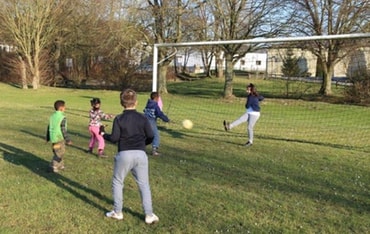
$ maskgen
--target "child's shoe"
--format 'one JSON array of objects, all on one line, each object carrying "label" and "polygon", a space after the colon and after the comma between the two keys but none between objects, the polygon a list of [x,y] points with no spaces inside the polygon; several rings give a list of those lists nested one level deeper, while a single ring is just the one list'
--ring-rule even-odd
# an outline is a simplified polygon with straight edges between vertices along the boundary
[{"label": "child's shoe", "polygon": [[59,168],[57,167],[50,167],[50,171],[54,173],[59,173]]},{"label": "child's shoe", "polygon": [[145,218],[145,223],[148,224],[153,224],[159,221],[158,215],[157,217],[154,213],[151,215],[146,215]]},{"label": "child's shoe", "polygon": [[246,147],[248,147],[252,146],[253,143],[249,141],[243,145]]},{"label": "child's shoe", "polygon": [[229,131],[230,129],[230,124],[228,121],[227,123],[225,119],[223,122],[223,123],[225,131]]},{"label": "child's shoe", "polygon": [[86,152],[87,153],[92,154],[93,152],[93,148],[90,147]]},{"label": "child's shoe", "polygon": [[101,158],[107,158],[107,156],[105,155],[103,150],[101,149],[99,149],[98,152],[98,157]]},{"label": "child's shoe", "polygon": [[122,220],[123,218],[123,214],[121,213],[116,213],[114,210],[106,213],[106,217],[113,218],[113,219]]},{"label": "child's shoe", "polygon": [[152,156],[160,156],[160,153],[158,152],[158,148],[154,147],[152,149]]}]

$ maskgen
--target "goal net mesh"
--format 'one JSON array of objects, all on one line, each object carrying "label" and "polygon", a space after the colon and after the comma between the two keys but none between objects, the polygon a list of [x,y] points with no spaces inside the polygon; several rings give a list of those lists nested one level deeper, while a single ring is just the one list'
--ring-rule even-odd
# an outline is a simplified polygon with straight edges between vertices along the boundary
[{"label": "goal net mesh", "polygon": [[[291,141],[317,145],[322,145],[348,149],[353,149],[370,152],[370,110],[366,105],[348,104],[348,91],[352,84],[349,76],[354,76],[361,70],[369,71],[370,59],[370,49],[362,48],[350,56],[345,57],[335,66],[332,86],[333,96],[325,97],[318,95],[322,81],[317,68],[317,57],[307,50],[294,48],[294,42],[285,42],[283,46],[276,43],[266,43],[270,49],[250,54],[244,58],[239,60],[234,67],[233,93],[235,97],[228,99],[223,99],[224,78],[202,78],[201,74],[203,66],[200,60],[193,60],[193,64],[180,64],[183,68],[180,72],[186,73],[199,78],[187,79],[169,79],[167,83],[168,94],[162,95],[164,113],[172,120],[172,124],[159,123],[160,127],[167,129],[174,136],[193,134],[197,137],[207,138],[211,141],[222,138],[236,144],[244,144],[248,139],[246,122],[226,133],[223,127],[223,121],[232,122],[241,116],[245,111],[246,94],[245,89],[249,82],[255,84],[259,93],[266,98],[261,103],[261,116],[254,128],[254,142],[268,141],[285,142]],[[194,124],[194,128],[190,130],[184,130],[181,124],[184,119],[190,119]],[[197,45],[192,47],[193,53],[188,56],[197,57]],[[177,54],[178,58],[182,55],[182,51],[179,47]],[[289,74],[294,68],[297,72]],[[364,78],[370,80],[369,76]]]}]

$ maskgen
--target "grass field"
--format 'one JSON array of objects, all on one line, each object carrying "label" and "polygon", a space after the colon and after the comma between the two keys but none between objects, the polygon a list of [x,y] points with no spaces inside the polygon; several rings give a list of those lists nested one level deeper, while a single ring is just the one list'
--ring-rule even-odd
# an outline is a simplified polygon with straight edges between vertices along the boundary
[{"label": "grass field", "polygon": [[[90,107],[89,101],[93,96],[102,99],[102,109],[107,113],[120,113],[119,92],[109,91],[67,89],[44,87],[39,90],[23,90],[4,84],[0,84],[1,99],[0,104],[0,198],[0,233],[370,233],[370,227],[370,109],[366,107],[331,103],[320,101],[311,101],[317,87],[299,84],[291,90],[306,90],[303,99],[284,98],[284,83],[265,80],[252,80],[267,99],[263,102],[261,117],[255,128],[255,144],[250,148],[242,147],[246,140],[245,126],[238,127],[229,132],[223,130],[222,123],[224,119],[233,120],[243,113],[245,80],[235,80],[235,99],[225,100],[221,98],[223,82],[207,80],[169,84],[170,94],[164,95],[164,110],[173,122],[168,124],[159,122],[162,157],[149,156],[150,174],[154,211],[160,218],[160,222],[152,226],[145,225],[137,186],[130,175],[125,182],[124,200],[124,221],[106,219],[103,214],[112,209],[111,184],[113,157],[116,151],[116,145],[107,144],[106,151],[110,158],[102,159],[85,153],[89,139],[87,114]],[[51,146],[44,139],[49,116],[54,111],[52,105],[56,99],[65,99],[67,106],[68,129],[74,144],[68,147],[65,158],[66,170],[59,174],[51,174],[46,171],[51,155]],[[138,112],[142,110],[150,93],[140,93]],[[190,130],[183,129],[180,122],[184,119],[191,119],[194,123],[194,128]],[[112,126],[108,120],[108,130]],[[334,91],[340,93],[340,89]]]}]

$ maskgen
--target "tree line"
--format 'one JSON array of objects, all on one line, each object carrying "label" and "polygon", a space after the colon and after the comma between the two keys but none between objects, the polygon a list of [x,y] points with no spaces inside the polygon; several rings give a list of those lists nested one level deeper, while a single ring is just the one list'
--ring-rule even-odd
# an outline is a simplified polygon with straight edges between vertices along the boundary
[{"label": "tree line", "polygon": [[[17,77],[23,89],[31,85],[33,89],[38,89],[43,84],[50,84],[72,77],[79,82],[92,79],[117,85],[127,82],[143,61],[152,61],[149,46],[155,43],[170,43],[196,41],[243,40],[258,38],[271,38],[275,37],[332,35],[370,32],[370,2],[366,0],[216,0],[209,1],[203,0],[88,0],[0,0],[2,4],[0,11],[0,43],[14,47],[10,57],[1,53],[2,64],[12,72],[0,76]],[[295,42],[295,47],[310,51],[317,56],[317,66],[322,73],[323,81],[319,94],[332,95],[331,80],[335,64],[359,48],[369,43],[369,37],[355,42],[348,40],[324,40],[308,42]],[[217,69],[217,76],[225,78],[224,97],[227,98],[233,95],[233,64],[246,54],[264,48],[264,44],[226,44],[215,46],[204,46],[197,48],[203,55],[205,65],[209,64],[209,54],[213,57],[220,68],[225,61],[225,70]],[[174,57],[168,56],[173,52],[173,48],[160,48],[158,55],[158,92],[167,93],[166,85],[168,68]]]}]

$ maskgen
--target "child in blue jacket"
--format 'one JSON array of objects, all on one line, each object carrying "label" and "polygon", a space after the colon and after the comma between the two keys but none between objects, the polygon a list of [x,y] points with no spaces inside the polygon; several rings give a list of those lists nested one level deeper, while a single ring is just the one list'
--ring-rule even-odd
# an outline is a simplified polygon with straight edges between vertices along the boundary
[{"label": "child in blue jacket", "polygon": [[246,111],[245,112],[240,118],[231,123],[228,122],[224,120],[223,124],[226,131],[228,131],[242,123],[247,122],[248,122],[247,128],[249,140],[245,144],[246,147],[252,146],[254,138],[254,127],[256,123],[260,117],[260,111],[261,109],[259,103],[260,101],[264,100],[264,97],[258,93],[256,88],[254,84],[250,83],[246,88],[247,96],[247,98],[245,106]]},{"label": "child in blue jacket", "polygon": [[154,138],[152,144],[152,155],[155,156],[159,156],[160,154],[158,150],[160,143],[160,138],[158,129],[157,124],[157,118],[159,118],[165,122],[169,122],[170,121],[168,117],[162,112],[158,104],[159,98],[159,93],[157,92],[152,92],[144,110],[144,114],[147,118],[149,121],[152,128],[154,134]]}]

